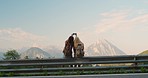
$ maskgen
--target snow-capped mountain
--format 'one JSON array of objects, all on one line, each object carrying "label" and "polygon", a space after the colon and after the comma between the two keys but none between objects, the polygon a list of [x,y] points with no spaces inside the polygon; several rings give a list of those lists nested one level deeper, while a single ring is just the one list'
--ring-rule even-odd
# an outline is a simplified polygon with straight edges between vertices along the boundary
[{"label": "snow-capped mountain", "polygon": [[126,54],[114,45],[112,44],[108,41],[104,39],[99,39],[97,42],[89,46],[86,50],[86,56],[109,56],[120,55],[124,55]]},{"label": "snow-capped mountain", "polygon": [[26,51],[22,53],[21,54],[21,59],[27,58],[25,57],[28,56],[26,57],[30,59],[34,59],[39,58],[39,59],[43,58],[47,58],[51,57],[49,53],[46,52],[39,48],[35,47],[32,47]]}]

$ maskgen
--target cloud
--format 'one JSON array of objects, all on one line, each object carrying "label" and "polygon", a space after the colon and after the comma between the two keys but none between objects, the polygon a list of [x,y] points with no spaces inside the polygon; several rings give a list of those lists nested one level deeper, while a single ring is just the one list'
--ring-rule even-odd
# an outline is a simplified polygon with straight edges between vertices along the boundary
[{"label": "cloud", "polygon": [[[96,41],[98,41],[96,40],[100,38],[113,39],[118,39],[118,36],[122,34],[124,34],[129,35],[126,33],[137,32],[135,31],[142,32],[147,32],[148,28],[147,30],[148,24],[148,15],[147,10],[135,10],[137,11],[130,9],[128,10],[117,10],[101,13],[99,14],[99,18],[100,18],[97,23],[93,25],[88,28],[89,27],[83,28],[86,30],[79,31],[78,35],[86,45],[87,46],[88,46],[92,43]],[[114,38],[111,37],[115,36],[114,37]],[[114,32],[116,33],[111,33]],[[114,34],[117,33],[119,34]]]},{"label": "cloud", "polygon": [[23,47],[26,46],[24,47],[33,46],[37,46],[42,45],[49,40],[48,39],[48,38],[44,36],[41,36],[26,32],[19,28],[14,28],[16,29],[0,29],[0,42],[4,44],[0,44],[0,48],[1,47],[5,48],[3,47],[10,48],[18,48]]},{"label": "cloud", "polygon": [[142,2],[147,5],[148,3],[148,1],[146,0]]},{"label": "cloud", "polygon": [[137,14],[135,11],[133,12],[129,10],[124,11],[124,10],[122,11],[116,11],[108,12],[100,14],[102,17],[102,18],[98,23],[96,26],[96,28],[95,28],[97,33],[104,33],[112,30],[113,31],[126,31],[131,29],[138,25],[140,26],[141,25],[148,25],[148,14],[144,12],[143,14],[142,11],[137,11]]}]

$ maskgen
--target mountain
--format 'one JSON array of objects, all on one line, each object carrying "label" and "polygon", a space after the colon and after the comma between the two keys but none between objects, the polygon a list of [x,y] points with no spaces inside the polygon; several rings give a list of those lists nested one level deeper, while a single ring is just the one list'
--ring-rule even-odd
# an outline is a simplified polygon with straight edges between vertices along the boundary
[{"label": "mountain", "polygon": [[48,46],[44,48],[45,51],[49,53],[50,53],[51,56],[57,58],[62,58],[63,57],[63,53],[61,48],[56,46]]},{"label": "mountain", "polygon": [[86,56],[109,56],[120,55],[124,55],[126,54],[114,45],[108,41],[104,39],[99,39],[97,42],[89,46],[86,50]]},{"label": "mountain", "polygon": [[20,54],[24,52],[30,48],[31,47],[23,47],[19,49],[17,49],[18,53],[20,53]]},{"label": "mountain", "polygon": [[4,57],[3,54],[5,53],[1,52],[0,53],[0,59],[1,61]]},{"label": "mountain", "polygon": [[29,59],[34,59],[39,58],[39,59],[43,58],[47,58],[51,57],[50,54],[37,47],[32,47],[26,51],[22,53],[21,54],[21,59],[27,58],[26,57],[27,55]]},{"label": "mountain", "polygon": [[148,55],[148,50],[144,51],[137,55]]},{"label": "mountain", "polygon": [[0,60],[3,60],[4,56],[4,53],[8,50],[0,48]]}]

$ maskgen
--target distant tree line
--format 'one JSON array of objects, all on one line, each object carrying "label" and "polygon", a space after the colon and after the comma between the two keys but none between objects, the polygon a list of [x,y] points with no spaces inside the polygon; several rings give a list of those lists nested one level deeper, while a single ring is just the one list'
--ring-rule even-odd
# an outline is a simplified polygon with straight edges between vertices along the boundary
[{"label": "distant tree line", "polygon": [[[11,60],[20,59],[20,55],[17,51],[13,49],[14,50],[8,50],[7,52],[3,54],[4,56],[3,60]],[[25,56],[24,59],[31,59],[27,56]],[[36,57],[35,59],[44,59],[42,58]],[[50,58],[50,57],[49,56],[49,58]]]}]

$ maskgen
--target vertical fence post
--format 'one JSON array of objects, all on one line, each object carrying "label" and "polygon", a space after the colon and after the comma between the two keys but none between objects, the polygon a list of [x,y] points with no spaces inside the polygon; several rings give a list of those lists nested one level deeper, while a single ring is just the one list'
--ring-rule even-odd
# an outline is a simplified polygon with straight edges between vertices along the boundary
[{"label": "vertical fence post", "polygon": [[[137,56],[134,56],[134,61],[138,60],[137,59]],[[134,66],[137,66],[139,64],[136,62],[135,61]]]}]

